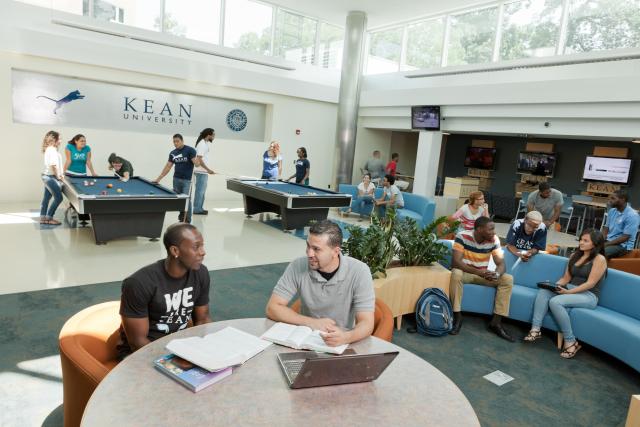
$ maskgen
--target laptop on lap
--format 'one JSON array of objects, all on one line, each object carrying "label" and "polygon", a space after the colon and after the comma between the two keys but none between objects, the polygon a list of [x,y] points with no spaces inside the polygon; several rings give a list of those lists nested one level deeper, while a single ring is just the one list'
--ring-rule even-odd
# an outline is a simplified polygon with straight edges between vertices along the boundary
[{"label": "laptop on lap", "polygon": [[392,352],[369,354],[357,354],[349,349],[341,355],[330,355],[312,352],[299,352],[281,353],[277,355],[279,362],[287,380],[290,388],[294,389],[373,381],[377,379],[398,354],[398,352]]}]

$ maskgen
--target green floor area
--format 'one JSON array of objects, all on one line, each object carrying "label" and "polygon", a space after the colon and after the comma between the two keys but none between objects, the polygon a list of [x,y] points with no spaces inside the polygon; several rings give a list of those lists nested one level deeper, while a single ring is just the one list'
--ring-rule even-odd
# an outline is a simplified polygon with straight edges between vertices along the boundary
[{"label": "green floor area", "polygon": [[[394,332],[394,343],[421,356],[453,380],[469,399],[483,426],[623,426],[630,396],[640,392],[640,374],[598,350],[585,346],[573,360],[562,360],[554,346],[554,336],[550,334],[534,344],[509,343],[486,331],[484,316],[465,315],[461,335],[436,338],[407,333],[403,330]],[[0,316],[3,326],[0,330],[1,359],[0,365],[0,426],[31,425],[62,426],[61,379],[48,373],[47,366],[32,370],[23,362],[42,359],[53,367],[56,363],[58,333],[67,319],[87,306],[102,302],[119,299],[120,283],[106,283],[84,286],[0,296]],[[214,320],[249,317],[264,317],[264,307],[274,285],[284,270],[286,263],[212,271],[211,310]],[[501,370],[516,379],[499,387],[482,378],[495,370]],[[518,338],[526,333],[526,324],[510,322],[505,325]],[[48,398],[51,409],[35,424],[29,414],[41,409]],[[40,390],[36,379],[50,385]]]}]

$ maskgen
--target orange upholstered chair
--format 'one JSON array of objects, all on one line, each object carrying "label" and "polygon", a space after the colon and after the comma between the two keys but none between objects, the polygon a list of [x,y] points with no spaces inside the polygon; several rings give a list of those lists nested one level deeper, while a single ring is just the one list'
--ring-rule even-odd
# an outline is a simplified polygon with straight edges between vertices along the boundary
[{"label": "orange upholstered chair", "polygon": [[608,267],[633,274],[640,275],[640,249],[633,249],[626,254],[622,257],[618,258],[613,258],[608,261]]},{"label": "orange upholstered chair", "polygon": [[[389,342],[392,340],[394,321],[392,313],[388,306],[380,299],[376,298],[375,302],[374,321],[374,329],[372,335]],[[300,312],[300,301],[298,298],[291,307],[295,312]]]},{"label": "orange upholstered chair", "polygon": [[113,301],[92,306],[77,313],[66,322],[59,335],[59,346],[63,378],[63,401],[64,427],[74,427],[79,426],[86,405],[92,393],[100,382],[117,364],[117,357],[116,348],[119,338],[118,330],[121,322],[119,314],[120,301]]}]

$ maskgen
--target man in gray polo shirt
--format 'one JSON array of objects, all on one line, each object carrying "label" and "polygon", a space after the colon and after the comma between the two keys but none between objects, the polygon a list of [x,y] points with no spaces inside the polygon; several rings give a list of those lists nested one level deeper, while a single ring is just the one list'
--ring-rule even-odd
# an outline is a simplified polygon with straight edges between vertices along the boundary
[{"label": "man in gray polo shirt", "polygon": [[530,212],[535,210],[542,214],[544,224],[548,228],[552,226],[559,218],[564,203],[562,193],[556,189],[552,189],[548,183],[544,182],[539,184],[538,190],[533,192],[528,196],[527,205],[527,211]]},{"label": "man in gray polo shirt", "polygon": [[[275,287],[266,308],[266,314],[271,320],[297,325],[304,325],[316,330],[320,330],[327,345],[337,346],[358,341],[371,335],[374,325],[375,295],[370,271],[367,265],[341,253],[342,233],[337,224],[327,220],[312,224],[307,241],[306,257],[299,258],[291,262]],[[300,295],[301,303],[300,315],[287,306],[296,296]]]}]

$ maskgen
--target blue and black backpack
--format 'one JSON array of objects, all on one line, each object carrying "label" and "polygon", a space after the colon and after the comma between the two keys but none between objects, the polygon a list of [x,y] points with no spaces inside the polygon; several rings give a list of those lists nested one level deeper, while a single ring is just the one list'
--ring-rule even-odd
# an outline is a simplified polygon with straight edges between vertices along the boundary
[{"label": "blue and black backpack", "polygon": [[418,332],[424,335],[441,336],[448,334],[452,329],[453,325],[453,312],[451,303],[445,293],[440,288],[425,288],[416,304],[416,328]]}]

